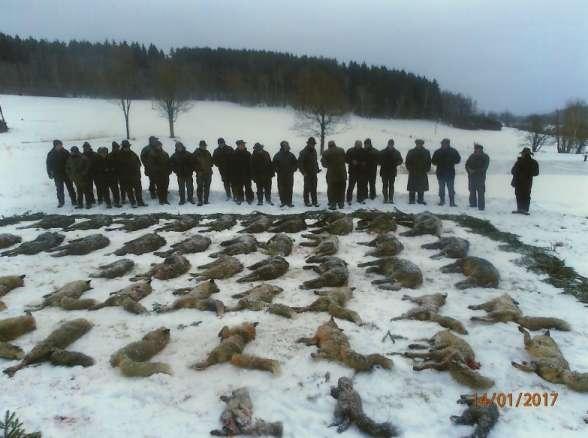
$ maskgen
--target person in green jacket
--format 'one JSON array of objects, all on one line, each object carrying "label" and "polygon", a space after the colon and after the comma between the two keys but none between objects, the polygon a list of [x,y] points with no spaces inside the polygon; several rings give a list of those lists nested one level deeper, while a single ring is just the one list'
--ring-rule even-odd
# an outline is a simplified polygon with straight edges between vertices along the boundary
[{"label": "person in green jacket", "polygon": [[209,194],[212,175],[213,157],[207,149],[207,143],[202,139],[199,143],[199,147],[194,152],[196,176],[197,188],[198,206],[209,203]]},{"label": "person in green jacket", "polygon": [[89,209],[92,205],[92,199],[89,192],[90,176],[90,162],[87,157],[80,153],[78,146],[73,146],[70,151],[70,155],[66,163],[66,173],[70,180],[74,183],[76,190],[76,196],[77,204],[76,209],[80,209],[84,207],[84,197],[86,201],[86,208]]},{"label": "person in green jacket", "polygon": [[327,169],[326,177],[327,185],[327,194],[329,209],[334,210],[337,208],[344,208],[346,183],[347,179],[346,164],[346,154],[344,149],[337,146],[334,141],[329,140],[327,150],[322,153],[321,163],[323,167]]}]

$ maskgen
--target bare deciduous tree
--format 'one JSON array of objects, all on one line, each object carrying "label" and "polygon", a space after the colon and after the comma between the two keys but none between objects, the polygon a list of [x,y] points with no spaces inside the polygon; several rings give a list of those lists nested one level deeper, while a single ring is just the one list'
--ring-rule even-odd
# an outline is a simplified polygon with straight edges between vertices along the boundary
[{"label": "bare deciduous tree", "polygon": [[171,139],[175,137],[174,126],[180,114],[189,111],[193,105],[189,100],[182,85],[181,72],[178,66],[167,61],[159,66],[156,85],[157,95],[153,105],[158,109],[162,117],[166,117],[168,121]]},{"label": "bare deciduous tree", "polygon": [[122,111],[124,116],[126,132],[126,138],[130,140],[130,113],[132,102],[137,94],[137,89],[138,69],[131,51],[127,48],[123,47],[119,47],[112,66],[109,79],[116,99],[115,103]]},{"label": "bare deciduous tree", "polygon": [[537,152],[551,141],[552,137],[548,130],[547,130],[545,121],[540,115],[530,115],[527,120],[527,131],[524,138],[524,145],[530,147],[533,152]]},{"label": "bare deciduous tree", "polygon": [[574,153],[578,154],[582,153],[585,148],[588,141],[588,105],[582,100],[569,101],[561,113],[559,110],[556,117],[556,131],[558,152],[563,153]]}]

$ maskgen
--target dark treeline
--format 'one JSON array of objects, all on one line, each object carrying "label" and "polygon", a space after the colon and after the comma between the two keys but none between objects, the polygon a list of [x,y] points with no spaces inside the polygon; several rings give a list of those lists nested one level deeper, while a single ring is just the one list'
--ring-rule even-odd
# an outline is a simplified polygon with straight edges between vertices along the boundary
[{"label": "dark treeline", "polygon": [[485,118],[477,114],[475,102],[460,94],[442,91],[437,82],[408,72],[352,62],[345,64],[332,59],[302,56],[264,51],[202,48],[179,48],[166,53],[153,45],[146,46],[136,43],[71,41],[65,42],[18,38],[0,33],[0,93],[57,96],[117,97],[116,72],[121,70],[121,64],[133,70],[134,98],[153,98],[157,94],[161,65],[172,65],[180,72],[182,91],[188,99],[223,100],[246,104],[289,105],[296,107],[300,99],[300,94],[315,75],[327,73],[340,86],[346,109],[361,116],[440,119],[458,126],[469,127]]}]

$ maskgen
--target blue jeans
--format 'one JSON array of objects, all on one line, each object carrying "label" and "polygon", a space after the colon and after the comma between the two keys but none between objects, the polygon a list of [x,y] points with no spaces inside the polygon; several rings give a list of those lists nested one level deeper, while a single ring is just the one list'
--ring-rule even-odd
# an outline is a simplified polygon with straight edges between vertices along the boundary
[{"label": "blue jeans", "polygon": [[455,196],[454,185],[455,175],[438,175],[439,193],[440,203],[445,203],[445,187],[447,187],[449,198],[450,203],[453,204],[455,200]]}]

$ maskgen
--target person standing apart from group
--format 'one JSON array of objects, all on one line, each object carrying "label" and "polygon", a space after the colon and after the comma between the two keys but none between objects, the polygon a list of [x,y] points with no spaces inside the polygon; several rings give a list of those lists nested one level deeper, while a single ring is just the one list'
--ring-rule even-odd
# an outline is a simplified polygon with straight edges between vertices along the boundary
[{"label": "person standing apart from group", "polygon": [[483,152],[483,146],[479,144],[474,144],[474,152],[470,155],[466,161],[465,166],[468,177],[469,201],[470,207],[476,207],[482,212],[485,208],[485,187],[486,173],[489,166],[489,156]]},{"label": "person standing apart from group", "polygon": [[232,147],[226,144],[224,138],[217,138],[218,147],[214,151],[212,156],[214,164],[219,170],[224,187],[227,201],[231,199],[231,181],[230,168],[231,156],[234,151]]},{"label": "person standing apart from group", "polygon": [[321,170],[319,169],[316,148],[315,150],[316,141],[313,137],[309,137],[306,145],[300,152],[298,160],[298,167],[304,178],[303,189],[303,198],[305,206],[308,207],[312,206],[319,207],[317,196],[317,175]]},{"label": "person standing apart from group", "polygon": [[408,171],[408,178],[407,189],[409,193],[409,204],[415,204],[415,193],[418,204],[426,205],[424,198],[424,192],[429,190],[428,176],[427,174],[431,168],[431,158],[430,153],[424,146],[424,141],[418,138],[415,142],[415,147],[409,150],[406,156],[405,165]]},{"label": "person standing apart from group", "polygon": [[517,210],[511,212],[514,214],[520,214],[529,215],[529,211],[533,178],[539,175],[539,169],[538,162],[532,158],[531,148],[525,147],[511,170],[512,178],[511,186],[514,187],[517,205]]},{"label": "person standing apart from group", "polygon": [[455,174],[455,165],[461,161],[460,155],[456,149],[450,146],[450,140],[446,138],[441,141],[441,147],[435,151],[432,158],[432,162],[436,167],[436,173],[439,189],[439,205],[441,206],[445,204],[445,187],[447,187],[449,202],[451,207],[456,207],[455,200],[455,192],[454,188]]},{"label": "person standing apart from group", "polygon": [[193,155],[189,152],[186,149],[182,142],[175,142],[175,150],[169,160],[171,171],[176,174],[179,196],[179,205],[184,205],[186,202],[186,194],[188,202],[194,205],[194,200],[193,196],[194,192],[193,179],[193,174],[195,166],[195,161]]},{"label": "person standing apart from group", "polygon": [[194,152],[195,165],[197,185],[198,206],[202,206],[204,204],[209,204],[209,197],[212,174],[213,158],[207,148],[207,144],[204,140],[200,140],[198,148]]},{"label": "person standing apart from group", "polygon": [[327,150],[323,152],[321,160],[322,166],[326,168],[327,194],[329,209],[334,211],[337,207],[340,209],[344,208],[345,198],[345,191],[347,178],[346,167],[346,155],[344,149],[337,146],[334,141],[329,140]]},{"label": "person standing apart from group", "polygon": [[288,206],[289,207],[294,207],[292,202],[294,178],[294,174],[298,167],[297,159],[291,151],[290,153],[290,144],[286,141],[282,141],[280,144],[280,150],[274,156],[272,161],[274,169],[277,175],[278,191],[281,204],[280,207]]},{"label": "person standing apart from group", "polygon": [[264,150],[264,146],[259,143],[255,143],[251,157],[251,167],[252,177],[256,185],[257,205],[263,205],[265,196],[266,204],[273,205],[271,198],[272,180],[274,175],[274,171],[271,158],[268,152]]},{"label": "person standing apart from group", "polygon": [[64,193],[64,186],[66,187],[71,201],[72,205],[77,205],[76,193],[71,180],[68,176],[66,170],[66,164],[70,155],[68,151],[63,147],[63,143],[59,140],[53,140],[53,147],[47,155],[46,160],[46,168],[49,179],[53,179],[56,189],[56,193],[58,201],[58,208],[63,207],[65,202]]},{"label": "person standing apart from group", "polygon": [[403,163],[403,159],[401,154],[394,146],[394,139],[389,139],[386,148],[381,151],[379,155],[380,173],[382,181],[382,188],[384,201],[382,202],[385,204],[389,203],[394,204],[394,187],[397,174],[397,167]]}]

